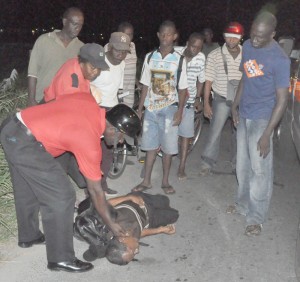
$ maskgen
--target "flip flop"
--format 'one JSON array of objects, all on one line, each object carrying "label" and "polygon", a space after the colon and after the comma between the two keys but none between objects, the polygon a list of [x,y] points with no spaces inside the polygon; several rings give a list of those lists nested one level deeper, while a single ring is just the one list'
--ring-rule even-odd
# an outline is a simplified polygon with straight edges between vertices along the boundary
[{"label": "flip flop", "polygon": [[139,184],[133,188],[132,189],[131,191],[134,192],[143,192],[152,188],[151,184],[150,186],[142,185],[144,184]]},{"label": "flip flop", "polygon": [[161,188],[163,189],[164,193],[168,195],[169,194],[175,194],[176,191],[174,189],[171,185],[167,186],[162,186]]}]

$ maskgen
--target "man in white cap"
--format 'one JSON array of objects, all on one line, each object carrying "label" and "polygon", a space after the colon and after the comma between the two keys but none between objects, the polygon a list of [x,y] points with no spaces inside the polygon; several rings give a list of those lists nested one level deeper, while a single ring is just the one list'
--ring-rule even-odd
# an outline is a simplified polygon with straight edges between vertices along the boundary
[{"label": "man in white cap", "polygon": [[[128,35],[124,33],[120,32],[113,32],[111,35],[108,46],[108,50],[105,54],[105,60],[109,67],[108,71],[104,72],[93,81],[90,84],[94,86],[101,91],[101,101],[100,106],[108,110],[110,109],[119,103],[118,98],[118,91],[123,89],[123,84],[125,64],[124,60],[128,52],[130,52],[130,45],[131,41]],[[104,141],[102,142],[103,156],[103,161],[101,167],[104,175],[101,181],[103,189],[107,194],[117,194],[117,192],[111,189],[107,186],[106,178],[111,166],[113,159],[112,150],[107,148]]]},{"label": "man in white cap", "polygon": [[[224,30],[224,34],[225,44],[222,46],[214,50],[208,55],[205,73],[206,80],[204,90],[204,116],[210,119],[210,125],[206,143],[203,151],[201,157],[200,175],[206,175],[210,173],[217,160],[219,153],[221,132],[227,120],[231,113],[231,105],[228,100],[228,89],[227,85],[229,80],[240,80],[242,75],[241,71],[239,69],[241,58],[242,48],[239,43],[244,33],[244,30],[242,25],[236,22],[230,22]],[[233,144],[235,144],[232,149],[232,162],[235,163],[236,147],[236,139],[234,131],[233,134]],[[212,106],[210,103],[210,96],[212,91],[213,93],[213,97]]]}]

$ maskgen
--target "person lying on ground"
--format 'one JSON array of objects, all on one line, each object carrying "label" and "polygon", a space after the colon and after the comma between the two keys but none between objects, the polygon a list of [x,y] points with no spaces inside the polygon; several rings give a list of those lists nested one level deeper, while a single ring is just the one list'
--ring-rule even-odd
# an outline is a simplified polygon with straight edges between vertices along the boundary
[{"label": "person lying on ground", "polygon": [[152,195],[141,192],[133,192],[123,196],[113,198],[108,200],[110,213],[112,220],[120,225],[124,229],[126,237],[122,236],[114,236],[108,227],[103,222],[88,198],[80,203],[78,211],[79,215],[75,218],[74,229],[74,237],[80,240],[87,242],[89,246],[88,250],[83,255],[84,259],[88,261],[92,261],[96,259],[106,257],[112,263],[120,265],[124,265],[133,260],[135,256],[139,251],[139,239],[147,236],[159,234],[175,234],[175,228],[174,224],[177,220],[179,216],[178,211],[170,206],[170,202],[167,196],[158,194]]}]

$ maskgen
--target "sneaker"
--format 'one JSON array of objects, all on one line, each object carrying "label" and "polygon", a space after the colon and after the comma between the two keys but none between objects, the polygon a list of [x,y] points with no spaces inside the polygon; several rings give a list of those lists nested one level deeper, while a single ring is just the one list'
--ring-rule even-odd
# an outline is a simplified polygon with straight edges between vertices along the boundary
[{"label": "sneaker", "polygon": [[250,236],[256,236],[260,235],[260,234],[262,230],[262,224],[257,224],[255,225],[249,225],[247,226],[245,231],[245,235]]},{"label": "sneaker", "polygon": [[199,172],[199,175],[202,176],[206,176],[210,174],[211,172],[211,168],[207,167],[202,167]]}]

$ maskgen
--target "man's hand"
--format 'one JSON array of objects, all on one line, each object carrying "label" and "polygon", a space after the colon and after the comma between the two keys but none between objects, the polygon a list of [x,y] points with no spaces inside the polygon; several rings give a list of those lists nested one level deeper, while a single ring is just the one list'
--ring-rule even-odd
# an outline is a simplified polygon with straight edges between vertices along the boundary
[{"label": "man's hand", "polygon": [[257,144],[257,150],[260,151],[260,156],[264,158],[266,158],[270,151],[270,137],[266,136],[268,135],[263,134],[259,140]]},{"label": "man's hand", "polygon": [[233,105],[231,109],[233,123],[236,128],[239,123],[239,116],[238,107],[234,105]]},{"label": "man's hand", "polygon": [[178,126],[180,123],[182,119],[182,111],[177,110],[174,115],[173,120],[173,126]]},{"label": "man's hand", "polygon": [[204,116],[208,118],[208,119],[212,119],[213,113],[212,109],[209,103],[205,103],[204,106]]},{"label": "man's hand", "polygon": [[203,110],[203,106],[199,98],[196,98],[194,104],[194,109],[198,112],[202,111]]},{"label": "man's hand", "polygon": [[111,224],[110,223],[109,227],[113,234],[118,237],[124,237],[129,236],[126,233],[126,232],[119,224],[115,223]]}]

